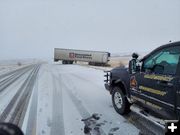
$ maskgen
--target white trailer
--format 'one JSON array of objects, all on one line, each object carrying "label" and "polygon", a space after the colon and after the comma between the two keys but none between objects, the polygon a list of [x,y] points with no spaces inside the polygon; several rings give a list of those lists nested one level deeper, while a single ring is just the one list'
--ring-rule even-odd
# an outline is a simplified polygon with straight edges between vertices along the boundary
[{"label": "white trailer", "polygon": [[61,60],[63,64],[73,64],[74,61],[82,61],[87,62],[92,65],[103,65],[107,64],[107,63],[109,60],[110,54],[109,52],[93,51],[81,50],[67,49],[55,48],[54,51],[54,60],[55,62]]}]

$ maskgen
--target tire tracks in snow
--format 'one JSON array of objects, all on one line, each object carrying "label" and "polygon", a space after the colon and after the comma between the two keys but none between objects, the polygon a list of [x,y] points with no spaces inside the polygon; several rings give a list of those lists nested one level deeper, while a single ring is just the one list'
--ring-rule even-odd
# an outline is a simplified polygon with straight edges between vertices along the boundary
[{"label": "tire tracks in snow", "polygon": [[[78,76],[77,74],[73,73],[71,73],[72,77],[73,75],[74,77],[84,81],[89,82],[97,87],[101,89],[102,87],[100,86],[95,82],[89,79],[87,79],[87,77]],[[103,88],[104,88],[105,87],[103,87]]]},{"label": "tire tracks in snow", "polygon": [[40,67],[40,65],[35,65],[30,73],[28,77],[11,100],[9,104],[7,106],[3,112],[0,117],[0,121],[5,121],[13,123],[21,127],[24,119],[27,108],[27,103],[28,105],[29,101],[34,84],[36,76]]},{"label": "tire tracks in snow", "polygon": [[[29,79],[26,79],[25,81],[21,86],[17,92],[13,97],[10,102],[0,116],[0,120],[1,122],[5,121],[9,114],[12,109],[12,108],[21,95],[22,93],[23,91],[24,93],[24,87],[25,89],[27,82],[28,84]],[[32,72],[33,72],[32,70],[28,77],[30,77]]]},{"label": "tire tracks in snow", "polygon": [[[58,87],[56,86],[61,85],[56,81],[61,79],[61,76],[57,77],[56,76],[52,74],[53,76],[53,87],[54,85],[53,94],[53,103],[52,122],[51,135],[65,135],[64,121],[63,114],[63,101],[62,90],[60,86]],[[59,88],[61,89],[58,89]]]},{"label": "tire tracks in snow", "polygon": [[[82,103],[82,101],[77,98],[73,93],[71,89],[71,87],[70,89],[64,81],[62,77],[60,78],[62,85],[64,85],[65,88],[67,93],[71,99],[77,109],[79,113],[83,119],[90,118],[92,116],[84,106]],[[106,135],[106,134],[102,128],[98,129],[100,130],[100,134],[94,134],[97,135]],[[72,80],[68,79],[69,82]],[[72,82],[71,84],[73,84]],[[94,135],[93,133],[92,135]]]},{"label": "tire tracks in snow", "polygon": [[36,126],[37,122],[36,124],[37,120],[37,113],[38,97],[38,88],[37,90],[38,86],[37,88],[38,82],[39,74],[38,72],[37,76],[34,81],[35,81],[34,87],[32,95],[32,100],[30,105],[30,109],[28,117],[28,120],[26,128],[26,135],[34,135],[32,134],[36,133],[36,128],[37,124]]},{"label": "tire tracks in snow", "polygon": [[[139,134],[148,135],[159,135],[164,134],[164,132],[161,128],[157,127],[155,126],[157,125],[154,125],[149,121],[143,118],[134,112],[130,112],[132,113],[127,114],[129,115],[123,116],[126,120],[132,124],[137,128],[141,131],[140,132]],[[94,84],[99,87],[101,87],[96,84],[96,83],[90,80],[87,80],[89,79],[81,76],[76,75],[78,74],[72,73],[71,72],[72,77],[73,75],[74,77],[84,81],[93,83]]]}]

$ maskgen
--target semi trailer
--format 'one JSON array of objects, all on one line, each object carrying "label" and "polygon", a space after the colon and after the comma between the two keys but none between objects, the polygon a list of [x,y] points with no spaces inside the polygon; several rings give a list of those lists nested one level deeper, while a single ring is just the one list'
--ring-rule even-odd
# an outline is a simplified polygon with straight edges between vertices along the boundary
[{"label": "semi trailer", "polygon": [[62,60],[62,64],[73,64],[73,62],[78,61],[88,62],[91,65],[106,65],[109,60],[110,54],[109,52],[95,51],[81,50],[69,49],[55,48],[54,51],[54,61],[56,62],[60,60],[61,62]]}]

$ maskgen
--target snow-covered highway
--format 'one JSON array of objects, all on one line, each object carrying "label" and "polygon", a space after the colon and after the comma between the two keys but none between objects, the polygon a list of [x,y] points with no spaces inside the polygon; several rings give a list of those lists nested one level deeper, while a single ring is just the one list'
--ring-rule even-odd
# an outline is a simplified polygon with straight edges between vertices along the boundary
[{"label": "snow-covered highway", "polygon": [[[0,76],[0,97],[1,101],[0,112],[0,121],[3,122],[8,122],[13,123],[21,127],[23,123],[24,117],[26,113],[26,107],[29,102],[30,97],[32,92],[38,71],[40,67],[40,65],[33,65],[29,66],[7,73]],[[25,77],[26,75],[26,78],[23,77]]]},{"label": "snow-covered highway", "polygon": [[111,97],[104,87],[104,74],[102,70],[95,69],[77,65],[46,64],[42,64],[41,66],[37,65],[30,66],[5,75],[0,77],[0,121],[11,122],[19,125],[25,134],[26,135],[91,135],[139,135],[140,130],[132,124],[131,119],[126,117],[121,116],[116,113],[112,106]]}]

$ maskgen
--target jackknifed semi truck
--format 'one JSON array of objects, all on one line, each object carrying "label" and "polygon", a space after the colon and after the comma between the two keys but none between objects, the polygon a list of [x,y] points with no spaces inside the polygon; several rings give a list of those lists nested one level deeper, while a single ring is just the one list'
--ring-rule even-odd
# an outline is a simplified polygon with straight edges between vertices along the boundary
[{"label": "jackknifed semi truck", "polygon": [[109,60],[110,54],[109,52],[95,51],[82,50],[68,49],[55,48],[54,51],[54,61],[56,62],[60,60],[61,62],[62,60],[62,64],[73,64],[73,62],[81,61],[86,62],[88,62],[90,66],[91,65],[106,65]]}]

